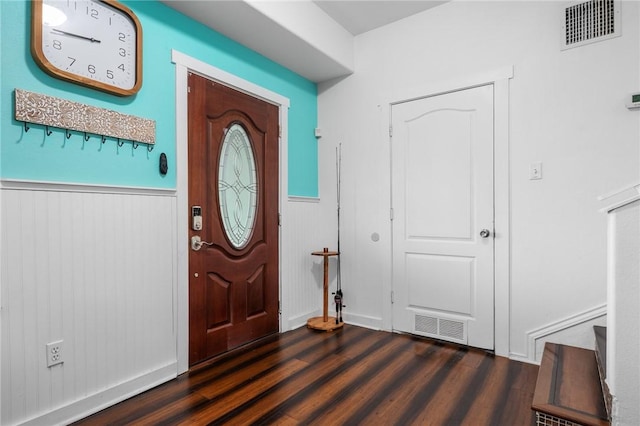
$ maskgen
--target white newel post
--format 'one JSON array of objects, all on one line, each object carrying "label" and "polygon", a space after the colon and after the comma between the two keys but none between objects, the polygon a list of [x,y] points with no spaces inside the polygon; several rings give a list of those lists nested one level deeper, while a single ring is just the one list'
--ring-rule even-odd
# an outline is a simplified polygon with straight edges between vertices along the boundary
[{"label": "white newel post", "polygon": [[608,283],[607,294],[608,300],[607,329],[607,354],[606,381],[613,397],[612,420],[613,425],[640,425],[640,195],[636,194],[605,209],[608,214]]}]

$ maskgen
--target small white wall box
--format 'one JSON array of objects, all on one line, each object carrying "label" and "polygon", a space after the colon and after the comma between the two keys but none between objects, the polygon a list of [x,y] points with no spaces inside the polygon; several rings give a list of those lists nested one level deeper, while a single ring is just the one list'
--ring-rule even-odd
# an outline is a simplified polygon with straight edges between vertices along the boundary
[{"label": "small white wall box", "polygon": [[635,109],[640,109],[640,93],[633,93],[632,95],[631,93],[629,100],[626,105],[628,109],[632,110]]}]

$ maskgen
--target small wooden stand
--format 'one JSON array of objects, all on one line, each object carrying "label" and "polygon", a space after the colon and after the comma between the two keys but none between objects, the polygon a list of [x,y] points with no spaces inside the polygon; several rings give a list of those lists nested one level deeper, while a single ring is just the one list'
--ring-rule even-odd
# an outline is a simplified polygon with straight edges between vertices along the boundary
[{"label": "small wooden stand", "polygon": [[344,323],[342,322],[337,322],[335,317],[328,316],[328,292],[329,270],[329,257],[339,255],[339,253],[334,251],[329,251],[328,248],[324,248],[322,252],[312,252],[312,255],[317,256],[323,256],[324,260],[324,277],[323,288],[324,292],[323,307],[323,317],[314,317],[307,320],[307,327],[318,330],[331,331],[343,327]]}]

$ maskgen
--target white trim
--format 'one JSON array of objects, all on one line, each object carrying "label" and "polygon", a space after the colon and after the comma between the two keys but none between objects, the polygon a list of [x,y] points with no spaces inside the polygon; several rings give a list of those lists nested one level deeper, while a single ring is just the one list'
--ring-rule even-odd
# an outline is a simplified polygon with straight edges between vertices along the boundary
[{"label": "white trim", "polygon": [[176,91],[176,169],[177,209],[176,216],[177,222],[176,226],[177,248],[177,275],[174,304],[176,337],[177,375],[188,370],[188,277],[189,248],[187,243],[179,243],[188,241],[188,231],[184,225],[188,222],[188,188],[187,169],[188,111],[187,106],[188,102],[187,93],[188,68],[176,63],[176,75],[175,79]]},{"label": "white trim", "polygon": [[505,67],[469,76],[468,77],[430,83],[425,86],[403,90],[397,92],[392,94],[390,102],[384,103],[396,104],[426,97],[436,96],[441,94],[468,89],[489,84],[494,84],[499,81],[512,79],[514,76],[514,66]]},{"label": "white trim", "polygon": [[0,189],[7,190],[20,190],[43,191],[86,193],[115,194],[151,196],[168,196],[175,197],[177,191],[173,188],[157,188],[145,187],[123,186],[116,186],[96,184],[90,184],[67,182],[56,182],[12,179],[4,179],[0,181]]},{"label": "white trim", "polygon": [[607,193],[599,196],[597,198],[598,201],[603,201],[605,200],[627,192],[633,189],[638,193],[640,193],[640,182],[638,183],[631,184],[619,189]]},{"label": "white trim", "polygon": [[323,314],[319,308],[317,309],[300,314],[288,319],[287,329],[290,330],[296,329],[306,325],[307,323],[307,319],[313,317],[322,316]]},{"label": "white trim", "polygon": [[172,363],[135,378],[119,384],[55,410],[28,420],[20,424],[24,426],[49,425],[66,425],[82,419],[111,406],[175,378],[176,376],[176,363]]},{"label": "white trim", "polygon": [[[2,283],[1,274],[0,275],[0,419],[1,421],[2,394],[2,388],[4,383],[2,369],[3,364],[2,355],[4,351],[3,342],[3,329],[2,318],[7,316],[3,313],[2,306],[3,306],[2,295],[4,292],[4,284]],[[4,257],[3,252],[4,231],[2,224],[4,223],[3,218],[3,195],[4,191],[0,191],[0,273],[5,266],[3,261]],[[3,108],[0,104],[0,114]],[[0,177],[2,168],[0,164]],[[0,80],[1,78],[2,71],[0,71]]]},{"label": "white trim", "polygon": [[610,213],[615,210],[640,200],[640,194],[634,196],[621,201],[600,210],[601,212]]},{"label": "white trim", "polygon": [[520,353],[510,353],[508,358],[512,360],[531,364],[538,365],[540,364],[538,363],[528,357],[528,355]]},{"label": "white trim", "polygon": [[615,344],[618,337],[618,332],[616,322],[616,317],[618,309],[618,301],[616,295],[616,244],[617,214],[609,214],[607,217],[607,310],[612,314],[607,316],[607,333],[606,352],[608,360],[606,367],[605,375],[607,384],[612,395],[616,395],[616,376],[615,367],[617,356],[617,344]]},{"label": "white trim", "polygon": [[289,196],[288,199],[289,202],[295,202],[314,203],[318,203],[321,201],[319,197],[315,197],[297,196]]},{"label": "white trim", "polygon": [[[382,318],[365,315],[356,314],[345,312],[343,314],[343,319],[346,324],[377,330],[381,330],[383,322]],[[289,319],[288,325],[290,330],[292,330],[306,325],[308,318],[315,317],[323,314],[319,308],[314,310],[298,315]]]},{"label": "white trim", "polygon": [[[498,356],[510,356],[511,280],[510,203],[510,160],[509,143],[510,139],[509,114],[510,107],[509,80],[514,77],[514,66],[509,66],[459,79],[430,83],[424,87],[404,90],[388,95],[386,100],[379,104],[388,106],[389,110],[387,115],[390,125],[392,105],[413,100],[491,84],[494,88],[494,202],[495,234],[494,245],[494,351]],[[392,326],[392,306],[389,296],[393,289],[392,285],[393,269],[389,280],[382,289],[383,305],[382,328],[389,330]],[[393,257],[392,247],[390,256]]]},{"label": "white trim", "polygon": [[[283,223],[286,215],[285,196],[287,192],[288,171],[287,167],[288,125],[288,111],[290,99],[194,58],[172,49],[171,60],[175,63],[176,73],[176,160],[177,218],[176,231],[178,245],[177,278],[176,299],[175,303],[177,338],[176,346],[177,352],[177,371],[179,375],[188,370],[188,272],[188,229],[184,224],[188,223],[188,159],[187,152],[188,130],[187,89],[189,72],[193,72],[213,80],[218,81],[237,90],[275,105],[279,106],[280,144],[280,186],[279,207]],[[280,274],[280,301],[287,296],[288,287]],[[288,318],[289,313],[286,309],[286,304],[281,304],[282,310],[280,317],[280,330],[283,331],[283,318]],[[282,243],[283,227],[280,226],[280,241],[279,268],[282,272]]]},{"label": "white trim", "polygon": [[348,324],[371,329],[376,330],[381,330],[383,325],[383,319],[379,317],[375,317],[366,315],[355,314],[346,312],[343,312],[343,318],[344,322]]},{"label": "white trim", "polygon": [[[207,78],[219,81],[237,90],[281,107],[288,109],[290,104],[289,99],[279,94],[262,87],[204,62],[186,55],[176,50],[171,50],[172,62],[189,70],[207,77]],[[284,132],[286,129],[280,129]]]},{"label": "white trim", "polygon": [[510,351],[511,288],[511,241],[510,204],[511,198],[510,163],[510,96],[509,79],[513,77],[512,73],[507,77],[494,81],[494,238],[494,332],[495,354],[507,357]]},{"label": "white trim", "polygon": [[[608,333],[610,336],[611,332],[609,325],[609,317],[607,314],[607,309],[612,307],[611,305],[612,301],[609,301],[609,306],[606,304],[600,305],[582,312],[552,323],[546,325],[530,331],[526,333],[527,347],[526,346],[527,353],[519,353],[513,352],[509,353],[509,359],[532,364],[539,365],[540,361],[536,359],[537,351],[538,341],[556,333],[561,332],[593,320],[607,316]],[[607,356],[610,357],[609,350],[607,346]],[[607,371],[607,381],[611,377]]]},{"label": "white trim", "polygon": [[526,355],[530,362],[536,362],[536,342],[541,339],[548,336],[584,323],[607,315],[607,304],[603,304],[579,313],[530,331],[527,334],[527,355]]}]

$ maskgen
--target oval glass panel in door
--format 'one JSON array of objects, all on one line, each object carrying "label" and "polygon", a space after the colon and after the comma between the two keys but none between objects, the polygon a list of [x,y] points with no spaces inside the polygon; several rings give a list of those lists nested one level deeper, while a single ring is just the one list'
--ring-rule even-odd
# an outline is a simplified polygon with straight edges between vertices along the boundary
[{"label": "oval glass panel in door", "polygon": [[247,134],[243,127],[237,123],[230,126],[226,132],[221,149],[218,174],[218,186],[220,209],[224,230],[229,241],[237,250],[246,246],[253,232],[256,216],[258,192],[258,186],[255,162],[251,143]]}]

